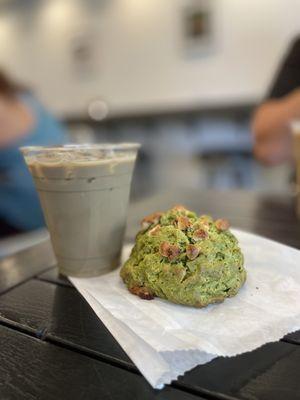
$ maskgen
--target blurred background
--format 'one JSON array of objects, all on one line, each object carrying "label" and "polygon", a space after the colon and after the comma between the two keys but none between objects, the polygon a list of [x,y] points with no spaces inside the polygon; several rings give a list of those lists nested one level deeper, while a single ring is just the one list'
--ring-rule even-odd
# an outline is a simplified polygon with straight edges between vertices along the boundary
[{"label": "blurred background", "polygon": [[253,158],[250,119],[254,109],[264,98],[287,47],[299,30],[300,1],[294,0],[195,0],[0,0],[0,67],[15,79],[29,87],[42,103],[69,130],[71,142],[138,141],[142,144],[133,184],[132,199],[139,199],[163,190],[176,188],[249,189],[259,191],[287,192],[291,190],[290,178],[291,166],[284,164],[270,168],[261,165]]}]

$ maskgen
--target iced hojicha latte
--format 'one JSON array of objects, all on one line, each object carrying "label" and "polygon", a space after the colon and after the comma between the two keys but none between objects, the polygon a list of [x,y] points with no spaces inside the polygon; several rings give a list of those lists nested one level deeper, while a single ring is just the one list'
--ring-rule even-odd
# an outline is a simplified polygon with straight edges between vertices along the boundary
[{"label": "iced hojicha latte", "polygon": [[177,206],[166,212],[152,214],[142,220],[142,229],[137,235],[135,245],[129,258],[121,270],[121,276],[130,291],[144,299],[151,299],[156,296],[166,299],[172,302],[198,307],[203,307],[209,304],[222,301],[226,298],[236,295],[246,278],[243,256],[236,238],[229,230],[229,224],[227,220],[220,219],[215,221],[209,216],[204,215],[199,217],[194,213],[181,206]]},{"label": "iced hojicha latte", "polygon": [[103,145],[73,145],[49,148],[37,147],[30,147],[22,149],[26,162],[35,182],[57,260],[59,271],[65,275],[86,277],[99,275],[103,272],[114,268],[118,265],[125,228],[128,202],[131,180],[138,148],[138,144],[105,144]]}]

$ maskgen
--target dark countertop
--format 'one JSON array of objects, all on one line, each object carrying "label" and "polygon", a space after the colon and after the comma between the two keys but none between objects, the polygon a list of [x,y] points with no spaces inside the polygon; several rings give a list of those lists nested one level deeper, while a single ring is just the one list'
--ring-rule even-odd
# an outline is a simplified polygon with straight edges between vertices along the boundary
[{"label": "dark countertop", "polygon": [[[66,279],[59,277],[54,266],[54,258],[49,241],[43,241],[32,247],[0,261],[0,398],[5,400],[24,399],[131,399],[214,399],[281,400],[300,399],[300,333],[296,332],[275,343],[268,344],[252,352],[229,358],[218,358],[207,364],[195,368],[161,391],[153,390],[85,301]],[[293,205],[294,199],[288,196],[271,195],[267,196],[248,192],[229,192],[183,191],[176,193],[167,193],[132,204],[129,211],[128,226],[126,237],[127,241],[133,240],[140,219],[147,213],[181,203],[201,213],[211,213],[216,216],[229,218],[233,226],[263,235],[300,249],[300,223],[296,219]]]}]

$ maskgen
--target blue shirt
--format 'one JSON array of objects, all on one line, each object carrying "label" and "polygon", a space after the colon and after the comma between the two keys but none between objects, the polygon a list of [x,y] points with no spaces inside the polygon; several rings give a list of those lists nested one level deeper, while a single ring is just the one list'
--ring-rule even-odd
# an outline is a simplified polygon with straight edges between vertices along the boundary
[{"label": "blue shirt", "polygon": [[0,150],[0,220],[3,219],[8,223],[16,228],[23,230],[32,230],[44,226],[44,220],[37,193],[34,186],[33,180],[18,147],[32,145],[55,145],[65,143],[66,137],[63,128],[45,109],[32,95],[21,95],[21,101],[25,102],[34,115],[35,123],[33,130],[28,134],[12,146]]}]

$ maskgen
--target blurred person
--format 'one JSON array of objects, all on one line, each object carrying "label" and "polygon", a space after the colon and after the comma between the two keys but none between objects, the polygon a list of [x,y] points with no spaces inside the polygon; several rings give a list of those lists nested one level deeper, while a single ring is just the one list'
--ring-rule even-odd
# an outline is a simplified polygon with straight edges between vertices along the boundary
[{"label": "blurred person", "polygon": [[292,160],[292,140],[290,126],[290,122],[295,119],[300,119],[300,37],[297,37],[291,45],[273,82],[270,92],[265,100],[257,109],[254,115],[252,128],[254,136],[254,152],[256,157],[262,162],[268,165],[277,165]]},{"label": "blurred person", "polygon": [[35,145],[54,145],[64,143],[65,135],[62,127],[47,111],[34,96],[30,91],[16,83],[0,71],[0,238],[13,234],[38,228],[44,226],[44,221],[37,194],[30,174],[19,150],[20,146]]}]

